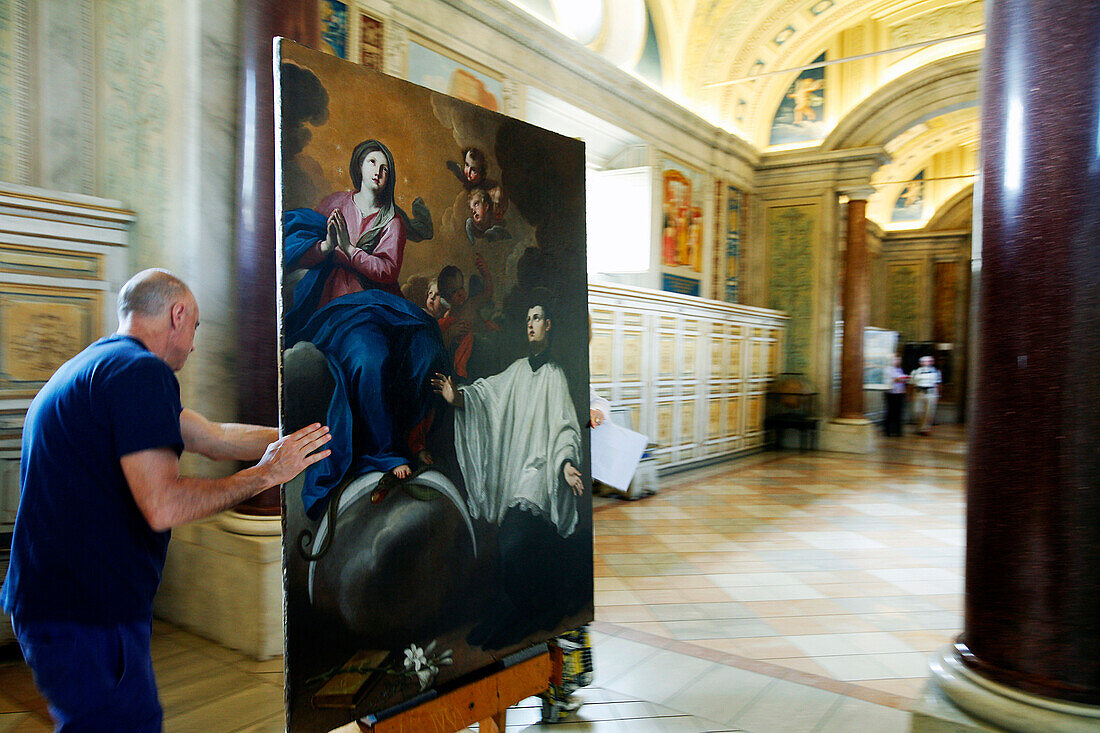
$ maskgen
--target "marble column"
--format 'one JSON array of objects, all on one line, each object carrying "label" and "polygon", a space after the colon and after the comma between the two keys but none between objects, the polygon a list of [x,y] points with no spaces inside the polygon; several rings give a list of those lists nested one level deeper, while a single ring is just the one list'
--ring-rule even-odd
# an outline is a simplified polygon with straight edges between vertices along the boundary
[{"label": "marble column", "polygon": [[838,415],[822,425],[819,431],[818,448],[827,451],[864,454],[873,451],[878,443],[875,425],[865,417],[863,393],[863,334],[870,317],[870,270],[866,226],[866,207],[868,198],[874,193],[872,187],[861,185],[839,191],[848,197],[847,211],[846,252],[841,301],[844,322],[841,356],[841,380]]},{"label": "marble column", "polygon": [[863,332],[869,324],[870,292],[870,273],[866,235],[866,212],[867,200],[874,191],[868,188],[848,192],[849,200],[847,206],[847,241],[842,302],[844,324],[841,357],[841,383],[839,417],[845,419],[864,419],[863,371]]},{"label": "marble column", "polygon": [[1100,730],[1100,245],[1100,141],[1097,134],[1100,100],[1096,59],[1100,56],[1100,4],[1041,0],[1006,0],[988,4],[983,89],[981,231],[974,395],[970,413],[965,622],[959,641],[933,661],[933,671],[941,686],[961,708],[1012,731]]},{"label": "marble column", "polygon": [[[273,115],[274,101],[272,62],[272,38],[279,35],[317,47],[319,38],[319,18],[316,0],[247,0],[241,4],[241,32],[240,145],[238,156],[238,196],[237,245],[239,334],[238,355],[238,386],[240,419],[245,422],[270,425],[278,424],[278,399],[275,246],[275,141]],[[278,488],[266,491],[238,508],[244,514],[276,515],[281,511]]]}]

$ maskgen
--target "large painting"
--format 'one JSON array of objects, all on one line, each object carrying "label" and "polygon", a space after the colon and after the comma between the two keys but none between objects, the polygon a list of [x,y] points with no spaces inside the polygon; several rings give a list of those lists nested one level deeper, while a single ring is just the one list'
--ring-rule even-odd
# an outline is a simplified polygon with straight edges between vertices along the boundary
[{"label": "large painting", "polygon": [[330,425],[332,455],[284,487],[288,727],[295,731],[326,731],[355,719],[438,694],[513,654],[592,619],[591,487],[588,434],[588,345],[583,144],[436,92],[282,41],[278,58],[281,237],[281,416],[285,432],[316,421]]}]

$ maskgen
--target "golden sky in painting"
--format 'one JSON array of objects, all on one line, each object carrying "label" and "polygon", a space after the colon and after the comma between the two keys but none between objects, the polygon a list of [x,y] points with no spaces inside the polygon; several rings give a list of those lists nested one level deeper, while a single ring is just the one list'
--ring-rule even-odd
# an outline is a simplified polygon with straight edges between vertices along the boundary
[{"label": "golden sky in painting", "polygon": [[[447,161],[460,161],[463,145],[480,146],[489,156],[489,177],[498,178],[500,173],[491,150],[496,130],[502,119],[482,109],[467,116],[477,121],[457,136],[452,127],[441,122],[435,106],[448,103],[445,97],[424,88],[283,41],[283,59],[315,73],[329,92],[328,121],[318,126],[307,125],[313,137],[297,159],[313,178],[309,183],[323,194],[352,188],[348,167],[352,149],[364,139],[378,139],[389,147],[394,156],[397,173],[395,200],[409,214],[414,197],[422,196],[431,211],[436,235],[430,242],[407,242],[400,282],[418,274],[434,276],[444,264],[457,264],[467,276],[474,272],[474,251],[465,234],[465,220],[468,214],[466,190],[446,166]],[[512,242],[491,244],[479,239],[478,250],[485,258],[498,285],[503,285],[504,260],[522,236]],[[284,181],[289,190],[302,182]],[[308,204],[317,206],[319,199]],[[522,227],[513,234],[521,235]]]}]

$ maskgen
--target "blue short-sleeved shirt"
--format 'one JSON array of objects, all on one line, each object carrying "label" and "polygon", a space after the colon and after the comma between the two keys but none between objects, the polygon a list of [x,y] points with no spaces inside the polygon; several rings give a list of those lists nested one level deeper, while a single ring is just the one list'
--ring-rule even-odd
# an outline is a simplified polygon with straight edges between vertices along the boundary
[{"label": "blue short-sleeved shirt", "polygon": [[151,618],[153,600],[163,569],[170,532],[154,532],[140,512],[122,472],[120,457],[147,449],[165,447],[182,453],[183,445],[179,418],[182,410],[178,381],[169,366],[132,337],[116,335],[97,341],[59,368],[38,394],[28,410],[23,433],[21,465],[21,497],[13,536],[10,566],[0,597],[0,603],[9,614],[25,619],[77,621],[87,623],[117,623]]}]

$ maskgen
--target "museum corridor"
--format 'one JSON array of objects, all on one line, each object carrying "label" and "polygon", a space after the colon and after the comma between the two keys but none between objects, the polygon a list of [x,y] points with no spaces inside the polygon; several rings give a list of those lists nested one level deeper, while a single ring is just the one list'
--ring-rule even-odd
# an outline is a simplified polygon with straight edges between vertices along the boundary
[{"label": "museum corridor", "polygon": [[[831,453],[764,452],[742,460],[665,478],[661,493],[635,503],[597,497],[595,511],[596,685],[579,693],[587,701],[576,721],[552,729],[634,733],[649,731],[751,731],[755,733],[870,731],[885,733],[909,731],[909,709],[920,696],[927,677],[926,658],[961,629],[964,449],[961,429],[941,426],[933,439],[914,436],[882,440],[878,452],[863,457]],[[154,655],[168,732],[282,731],[282,659],[256,662],[158,620],[154,636]],[[50,731],[49,719],[26,670],[9,648],[0,664],[0,731]],[[540,730],[537,705],[531,699],[509,713],[509,730]]]}]

